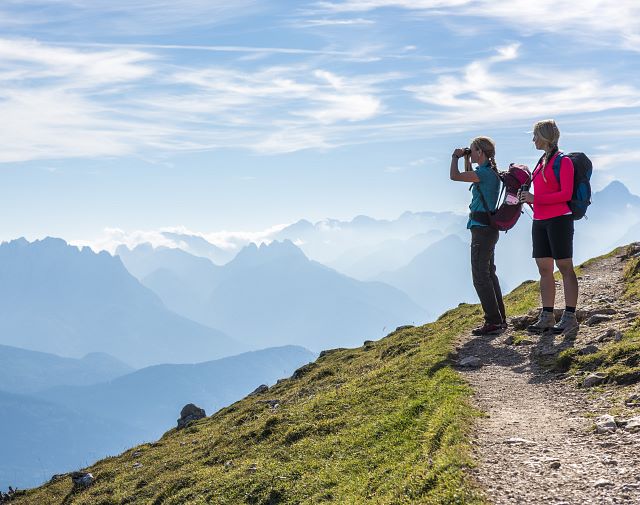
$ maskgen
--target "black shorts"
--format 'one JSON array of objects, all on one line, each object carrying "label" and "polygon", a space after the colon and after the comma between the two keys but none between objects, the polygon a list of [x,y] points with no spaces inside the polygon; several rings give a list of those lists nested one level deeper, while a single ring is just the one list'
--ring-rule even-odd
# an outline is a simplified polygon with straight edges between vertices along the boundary
[{"label": "black shorts", "polygon": [[574,224],[573,216],[571,214],[543,220],[534,220],[532,228],[533,258],[542,258],[565,259],[573,257],[573,246]]}]

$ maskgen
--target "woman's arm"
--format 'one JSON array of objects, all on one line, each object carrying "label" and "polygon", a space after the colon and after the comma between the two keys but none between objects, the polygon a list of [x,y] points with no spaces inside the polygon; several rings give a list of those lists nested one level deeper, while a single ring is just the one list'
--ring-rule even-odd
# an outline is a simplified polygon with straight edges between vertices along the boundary
[{"label": "woman's arm", "polygon": [[460,172],[458,165],[458,161],[464,154],[464,149],[458,148],[452,153],[450,169],[450,179],[456,181],[471,183],[475,183],[480,182],[478,175],[473,171]]},{"label": "woman's arm", "polygon": [[574,169],[572,161],[566,156],[562,158],[560,168],[560,191],[551,193],[544,193],[535,196],[535,204],[551,204],[569,202],[571,199],[573,192]]}]

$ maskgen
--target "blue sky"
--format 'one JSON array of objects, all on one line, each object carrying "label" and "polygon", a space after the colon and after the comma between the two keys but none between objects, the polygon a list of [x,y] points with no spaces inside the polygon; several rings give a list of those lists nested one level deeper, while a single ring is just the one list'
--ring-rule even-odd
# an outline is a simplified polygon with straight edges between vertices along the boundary
[{"label": "blue sky", "polygon": [[3,148],[0,152],[1,204],[5,222],[0,238],[58,236],[77,241],[101,241],[139,231],[176,227],[203,233],[228,230],[256,232],[300,219],[351,218],[359,214],[392,219],[406,210],[465,210],[468,200],[466,186],[448,181],[449,152],[481,133],[497,140],[498,162],[503,168],[511,161],[531,164],[537,157],[528,132],[534,120],[552,117],[560,123],[563,149],[586,151],[595,162],[594,189],[618,178],[639,195],[640,131],[640,3],[629,0],[615,1],[362,0],[277,2],[198,0],[6,0],[0,4],[0,81]]}]

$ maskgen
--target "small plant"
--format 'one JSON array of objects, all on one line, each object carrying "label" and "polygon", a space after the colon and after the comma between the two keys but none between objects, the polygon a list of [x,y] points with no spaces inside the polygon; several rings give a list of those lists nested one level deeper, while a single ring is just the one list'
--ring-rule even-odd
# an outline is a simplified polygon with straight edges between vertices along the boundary
[{"label": "small plant", "polygon": [[561,372],[568,372],[575,360],[578,355],[578,350],[572,347],[561,351],[556,358],[554,365],[554,370]]}]

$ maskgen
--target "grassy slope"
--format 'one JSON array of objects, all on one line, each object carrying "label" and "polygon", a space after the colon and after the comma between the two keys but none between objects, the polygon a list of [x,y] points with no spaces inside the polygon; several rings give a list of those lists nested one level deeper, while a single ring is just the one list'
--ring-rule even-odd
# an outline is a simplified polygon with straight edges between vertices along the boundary
[{"label": "grassy slope", "polygon": [[[575,371],[582,370],[605,373],[610,381],[622,384],[634,383],[640,381],[640,318],[633,327],[625,332],[621,340],[617,342],[611,342],[602,347],[598,352],[582,356],[578,354],[576,349],[572,348],[562,352],[557,361],[559,369]],[[624,297],[633,300],[640,301],[640,256],[629,260],[624,271],[625,290]],[[621,253],[623,249],[618,249],[614,252]]]},{"label": "grassy slope", "polygon": [[[478,305],[460,305],[426,326],[402,330],[359,348],[332,351],[260,396],[248,397],[179,432],[171,429],[157,443],[141,445],[119,456],[102,460],[88,469],[97,479],[89,489],[73,493],[69,476],[33,490],[11,503],[82,504],[100,505],[132,503],[157,504],[241,504],[345,503],[477,504],[486,503],[467,476],[466,469],[472,464],[468,435],[477,412],[468,404],[470,389],[452,368],[449,359],[456,337],[481,321]],[[524,313],[538,304],[537,283],[525,283],[505,298],[510,314]],[[278,399],[280,406],[274,409],[258,400]]]}]

